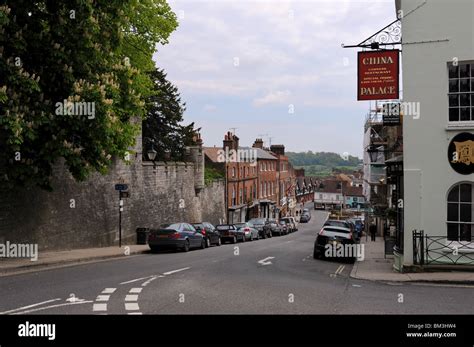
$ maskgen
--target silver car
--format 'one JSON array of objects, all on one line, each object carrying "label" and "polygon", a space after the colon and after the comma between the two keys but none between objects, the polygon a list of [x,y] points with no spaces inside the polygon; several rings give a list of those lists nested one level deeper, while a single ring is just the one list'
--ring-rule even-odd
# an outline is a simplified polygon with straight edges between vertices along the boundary
[{"label": "silver car", "polygon": [[247,222],[243,223],[236,223],[235,225],[237,229],[244,232],[245,238],[245,239],[250,241],[257,240],[260,238],[258,230],[251,223]]}]

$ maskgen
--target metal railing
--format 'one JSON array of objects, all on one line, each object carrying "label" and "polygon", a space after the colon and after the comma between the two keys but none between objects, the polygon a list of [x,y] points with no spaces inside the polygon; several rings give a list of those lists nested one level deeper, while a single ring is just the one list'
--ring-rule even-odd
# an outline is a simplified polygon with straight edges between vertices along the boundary
[{"label": "metal railing", "polygon": [[474,242],[448,240],[447,237],[439,236],[430,236],[424,235],[424,230],[413,230],[413,264],[418,265],[474,265]]}]

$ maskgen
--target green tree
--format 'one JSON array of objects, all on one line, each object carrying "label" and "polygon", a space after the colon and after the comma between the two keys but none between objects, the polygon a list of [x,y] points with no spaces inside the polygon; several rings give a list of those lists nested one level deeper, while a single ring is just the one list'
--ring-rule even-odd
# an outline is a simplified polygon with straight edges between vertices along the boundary
[{"label": "green tree", "polygon": [[[11,0],[0,6],[0,106],[0,183],[3,187],[26,186],[38,186],[51,190],[51,178],[54,164],[62,158],[75,180],[85,180],[92,171],[105,173],[114,158],[124,158],[138,135],[140,122],[144,115],[144,101],[151,82],[146,72],[153,67],[152,54],[157,43],[166,43],[170,34],[177,26],[176,17],[165,0],[73,0],[65,1],[45,0],[41,1]],[[68,106],[86,103],[89,113],[78,113],[74,106],[71,113]]]},{"label": "green tree", "polygon": [[[157,153],[156,160],[183,160],[185,156],[185,148],[193,143],[193,138],[195,134],[194,127],[194,123],[187,125],[182,125],[183,115],[186,109],[186,105],[181,100],[177,87],[167,80],[166,75],[162,69],[155,69],[150,75],[153,82],[153,95],[148,98],[146,106],[147,112],[146,118],[144,119],[142,132],[143,138],[143,154],[153,147]],[[169,153],[169,158],[166,158],[166,153]],[[144,155],[144,160],[149,159]]]}]

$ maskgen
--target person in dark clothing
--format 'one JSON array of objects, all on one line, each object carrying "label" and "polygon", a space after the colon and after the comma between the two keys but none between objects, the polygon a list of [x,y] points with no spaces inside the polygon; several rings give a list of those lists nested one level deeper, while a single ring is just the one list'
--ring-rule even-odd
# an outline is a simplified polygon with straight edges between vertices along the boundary
[{"label": "person in dark clothing", "polygon": [[377,228],[376,223],[375,225],[374,223],[370,225],[369,230],[371,237],[371,241],[376,241],[376,236]]}]

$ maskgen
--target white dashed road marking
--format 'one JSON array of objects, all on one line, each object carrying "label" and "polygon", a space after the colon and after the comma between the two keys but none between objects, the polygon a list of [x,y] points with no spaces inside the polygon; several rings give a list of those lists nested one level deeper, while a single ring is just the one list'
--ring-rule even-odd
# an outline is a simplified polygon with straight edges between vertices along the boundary
[{"label": "white dashed road marking", "polygon": [[138,301],[138,295],[126,295],[125,300],[126,301]]},{"label": "white dashed road marking", "polygon": [[144,289],[139,287],[137,288],[133,288],[128,292],[133,293],[138,293],[136,294],[142,293],[140,292]]},{"label": "white dashed road marking", "polygon": [[[113,294],[116,290],[118,288],[106,288],[100,293],[103,295],[98,295],[95,300],[96,301],[93,305],[93,312],[106,312],[107,310],[107,303],[109,300],[111,295],[109,294]],[[97,302],[99,302],[101,303],[97,303]],[[103,294],[108,294],[106,295]]]},{"label": "white dashed road marking", "polygon": [[139,309],[138,303],[125,303],[125,309],[128,311],[138,311]]},{"label": "white dashed road marking", "polygon": [[110,295],[98,295],[96,299],[96,301],[100,302],[107,301],[110,299]]},{"label": "white dashed road marking", "polygon": [[102,292],[102,294],[113,294],[116,290],[116,288],[105,288]]},{"label": "white dashed road marking", "polygon": [[107,311],[107,304],[95,304],[97,303],[93,304],[93,311],[96,312],[102,312]]}]

